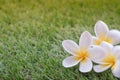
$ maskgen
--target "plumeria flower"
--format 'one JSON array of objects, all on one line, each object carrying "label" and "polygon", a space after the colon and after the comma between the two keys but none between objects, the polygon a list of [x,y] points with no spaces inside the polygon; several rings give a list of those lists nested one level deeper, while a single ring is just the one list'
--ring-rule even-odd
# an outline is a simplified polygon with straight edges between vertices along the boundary
[{"label": "plumeria flower", "polygon": [[71,56],[64,59],[62,63],[64,67],[69,68],[67,67],[72,67],[76,65],[80,62],[79,71],[83,72],[84,73],[88,72],[92,70],[92,65],[93,67],[92,61],[96,60],[97,57],[97,61],[99,61],[103,58],[104,54],[98,52],[97,54],[95,53],[93,53],[93,51],[90,46],[92,41],[92,37],[90,33],[86,31],[82,33],[80,38],[79,45],[77,45],[74,41],[70,40],[64,40],[62,43],[63,48],[69,53],[71,54]]},{"label": "plumeria flower", "polygon": [[119,43],[120,43],[120,32],[117,30],[109,30],[108,26],[102,21],[98,21],[95,25],[94,29],[95,31],[96,37],[93,37],[94,41],[93,39],[93,44],[98,45],[102,44],[100,43],[104,41],[109,43],[115,45]]},{"label": "plumeria flower", "polygon": [[[99,49],[99,52],[103,53],[106,55],[102,57],[104,58],[100,60],[102,61],[98,61],[96,58],[96,63],[98,63],[98,65],[95,65],[93,68],[95,72],[99,73],[104,71],[110,68],[111,68],[113,75],[119,78],[120,78],[120,46],[115,46],[115,47],[112,45],[106,42],[102,42],[100,46],[96,46],[94,45],[92,49],[93,49],[94,53],[95,51],[97,55]],[[104,49],[101,49],[102,48]]]}]

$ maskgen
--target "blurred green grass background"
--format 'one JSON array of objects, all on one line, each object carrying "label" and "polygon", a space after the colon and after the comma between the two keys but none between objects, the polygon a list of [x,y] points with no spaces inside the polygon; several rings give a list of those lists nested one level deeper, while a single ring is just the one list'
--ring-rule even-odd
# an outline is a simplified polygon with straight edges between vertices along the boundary
[{"label": "blurred green grass background", "polygon": [[120,0],[0,0],[0,80],[119,80],[113,76],[111,72],[111,70],[106,71],[102,73],[98,74],[93,71],[89,73],[85,74],[79,72],[78,67],[79,65],[72,68],[65,69],[62,65],[62,61],[65,57],[69,56],[69,54],[63,50],[61,43],[64,39],[69,39],[73,40],[78,43],[80,35],[83,31],[87,30],[91,32],[94,36],[94,25],[98,20],[102,20],[108,24],[110,29],[112,28],[120,30]]}]

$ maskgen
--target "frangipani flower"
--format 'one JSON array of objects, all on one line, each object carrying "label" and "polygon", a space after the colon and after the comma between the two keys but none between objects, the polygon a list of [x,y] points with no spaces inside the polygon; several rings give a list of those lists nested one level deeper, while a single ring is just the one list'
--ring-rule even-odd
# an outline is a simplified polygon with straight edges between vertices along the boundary
[{"label": "frangipani flower", "polygon": [[102,21],[98,21],[95,25],[94,29],[95,31],[96,37],[93,37],[94,41],[93,39],[93,44],[98,45],[99,45],[104,41],[109,43],[115,45],[119,43],[120,43],[120,32],[117,30],[109,30],[108,26]]},{"label": "frangipani flower", "polygon": [[[93,49],[93,52],[95,50],[96,52],[96,49],[100,51],[99,52],[103,53],[107,56],[103,56],[103,59],[100,61],[99,62],[96,58],[96,63],[98,63],[98,65],[95,65],[93,68],[95,72],[99,73],[104,71],[110,68],[111,68],[113,75],[119,78],[120,78],[120,46],[115,46],[115,47],[112,45],[106,42],[102,42],[100,46],[96,46],[94,45],[92,49]],[[101,49],[102,48],[104,49]],[[96,53],[97,55],[97,52]]]},{"label": "frangipani flower", "polygon": [[72,67],[76,65],[80,62],[79,70],[81,70],[79,71],[86,73],[84,72],[88,72],[92,70],[92,65],[93,67],[92,61],[96,60],[97,57],[97,61],[100,61],[104,55],[104,54],[97,52],[99,53],[93,53],[93,51],[90,47],[92,41],[92,37],[90,33],[86,31],[82,33],[80,38],[79,45],[77,45],[74,41],[70,40],[64,40],[62,43],[63,47],[66,51],[72,55],[72,56],[65,58],[62,63],[64,67],[69,68],[67,67]]}]

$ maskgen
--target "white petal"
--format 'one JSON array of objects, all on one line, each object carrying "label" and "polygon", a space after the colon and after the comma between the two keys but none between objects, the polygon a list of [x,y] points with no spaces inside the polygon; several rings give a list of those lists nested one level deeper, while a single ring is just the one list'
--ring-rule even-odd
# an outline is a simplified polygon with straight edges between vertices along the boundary
[{"label": "white petal", "polygon": [[95,44],[98,39],[97,37],[93,36],[92,37],[92,43],[90,44]]},{"label": "white petal", "polygon": [[94,45],[92,45],[91,48],[88,49],[89,54],[90,52],[90,57],[92,60],[93,61],[96,63],[98,63],[102,61],[106,56],[106,52],[102,47]]},{"label": "white petal", "polygon": [[111,38],[113,41],[113,45],[115,45],[119,43],[120,43],[120,31],[116,30],[111,30],[110,32],[109,30],[108,37]]},{"label": "white petal", "polygon": [[98,37],[104,34],[104,35],[107,34],[107,33],[109,30],[107,25],[102,21],[98,21],[95,25],[95,33],[97,37]]},{"label": "white petal", "polygon": [[80,62],[80,60],[76,60],[75,57],[76,56],[72,56],[65,58],[62,63],[64,67],[68,68],[66,67],[72,67],[76,65]]},{"label": "white petal", "polygon": [[63,48],[69,53],[73,54],[71,55],[77,55],[75,54],[79,47],[74,41],[70,40],[64,40],[62,43]]},{"label": "white petal", "polygon": [[87,61],[83,62],[80,62],[80,65],[79,70],[84,73],[89,72],[92,70],[92,62],[88,57]]},{"label": "white petal", "polygon": [[119,78],[120,78],[120,61],[118,60],[115,67],[112,71],[113,75]]},{"label": "white petal", "polygon": [[100,46],[104,48],[107,52],[111,52],[113,49],[113,45],[110,44],[106,42],[102,42]]},{"label": "white petal", "polygon": [[92,37],[90,33],[87,31],[86,31],[82,33],[80,39],[79,43],[80,49],[83,48],[88,48],[88,46],[90,46],[92,41]]},{"label": "white petal", "polygon": [[93,68],[95,72],[99,73],[104,71],[111,67],[111,65],[105,66],[99,65],[95,65]]},{"label": "white petal", "polygon": [[113,52],[118,58],[119,60],[120,58],[120,46],[115,46],[113,50],[115,52]]}]

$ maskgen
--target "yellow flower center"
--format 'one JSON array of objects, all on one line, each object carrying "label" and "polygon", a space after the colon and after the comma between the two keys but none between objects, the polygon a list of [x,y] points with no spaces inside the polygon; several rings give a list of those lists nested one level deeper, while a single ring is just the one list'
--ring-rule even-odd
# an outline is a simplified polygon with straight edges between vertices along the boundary
[{"label": "yellow flower center", "polygon": [[86,49],[82,49],[84,50],[79,50],[76,52],[77,56],[76,55],[76,60],[82,60],[80,61],[85,62],[88,57],[89,59],[90,55]]},{"label": "yellow flower center", "polygon": [[107,63],[102,65],[105,66],[111,65],[112,69],[114,69],[117,59],[118,58],[114,55],[110,54],[103,60],[103,62]]},{"label": "yellow flower center", "polygon": [[113,43],[113,39],[109,38],[104,35],[101,35],[96,41],[95,39],[95,44],[98,45],[99,45],[104,41],[105,41],[111,44]]}]

